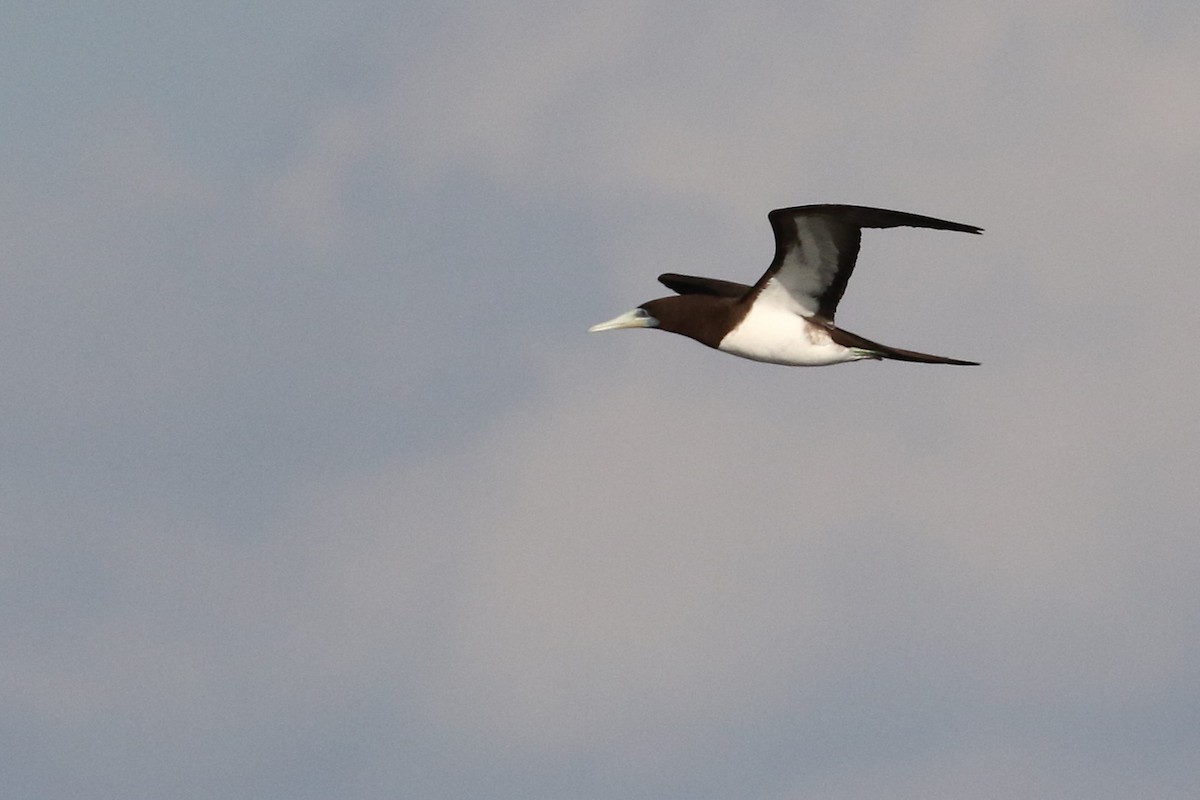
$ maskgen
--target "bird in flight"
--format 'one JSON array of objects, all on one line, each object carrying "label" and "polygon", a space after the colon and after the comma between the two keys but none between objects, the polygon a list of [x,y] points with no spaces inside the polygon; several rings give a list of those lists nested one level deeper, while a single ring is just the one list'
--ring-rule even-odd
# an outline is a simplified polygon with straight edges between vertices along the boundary
[{"label": "bird in flight", "polygon": [[686,336],[710,347],[751,360],[794,366],[822,366],[866,359],[961,365],[979,365],[973,362],[885,346],[835,326],[833,317],[855,266],[863,228],[917,227],[979,234],[979,227],[909,213],[851,205],[821,204],[778,209],[767,214],[775,237],[775,255],[769,267],[753,286],[717,279],[666,273],[657,279],[677,295],[652,300],[609,321],[592,326],[590,332],[622,328],[656,328]]}]

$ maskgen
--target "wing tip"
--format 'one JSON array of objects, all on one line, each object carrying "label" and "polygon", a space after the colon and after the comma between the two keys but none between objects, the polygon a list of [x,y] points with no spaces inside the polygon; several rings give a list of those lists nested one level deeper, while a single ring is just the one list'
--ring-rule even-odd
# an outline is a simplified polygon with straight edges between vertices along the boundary
[{"label": "wing tip", "polygon": [[850,223],[862,227],[881,228],[901,226],[921,227],[976,234],[980,234],[985,230],[979,226],[955,222],[925,215],[875,207],[845,204],[810,204],[774,209],[768,212],[768,219],[774,224],[778,218],[800,215],[821,215],[840,216]]}]

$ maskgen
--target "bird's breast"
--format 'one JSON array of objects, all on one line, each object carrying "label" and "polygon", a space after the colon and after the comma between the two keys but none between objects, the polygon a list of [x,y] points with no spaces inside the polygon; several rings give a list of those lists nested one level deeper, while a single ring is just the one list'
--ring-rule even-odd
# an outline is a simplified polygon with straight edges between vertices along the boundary
[{"label": "bird's breast", "polygon": [[739,323],[719,342],[718,349],[731,354],[758,361],[795,366],[819,366],[854,360],[860,357],[855,351],[833,342],[827,330],[786,308],[756,303]]}]

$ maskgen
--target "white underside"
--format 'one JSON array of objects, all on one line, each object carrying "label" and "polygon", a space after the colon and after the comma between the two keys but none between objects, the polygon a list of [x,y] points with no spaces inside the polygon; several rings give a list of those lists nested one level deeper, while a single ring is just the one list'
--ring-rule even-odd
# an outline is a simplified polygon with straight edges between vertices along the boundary
[{"label": "white underside", "polygon": [[758,361],[793,366],[821,366],[869,358],[872,354],[853,348],[848,348],[833,342],[826,330],[791,310],[774,303],[755,302],[741,323],[721,340],[717,349],[731,354]]}]

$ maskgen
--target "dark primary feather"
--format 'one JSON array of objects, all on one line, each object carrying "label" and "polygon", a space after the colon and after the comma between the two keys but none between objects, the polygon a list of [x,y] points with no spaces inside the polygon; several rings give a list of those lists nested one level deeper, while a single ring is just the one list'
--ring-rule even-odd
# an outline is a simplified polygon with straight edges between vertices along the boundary
[{"label": "dark primary feather", "polygon": [[903,226],[948,230],[979,234],[983,229],[979,227],[911,213],[869,207],[837,204],[813,204],[772,210],[768,215],[774,227],[775,217],[820,216],[828,216],[836,218],[843,223],[861,228],[887,228]]}]

